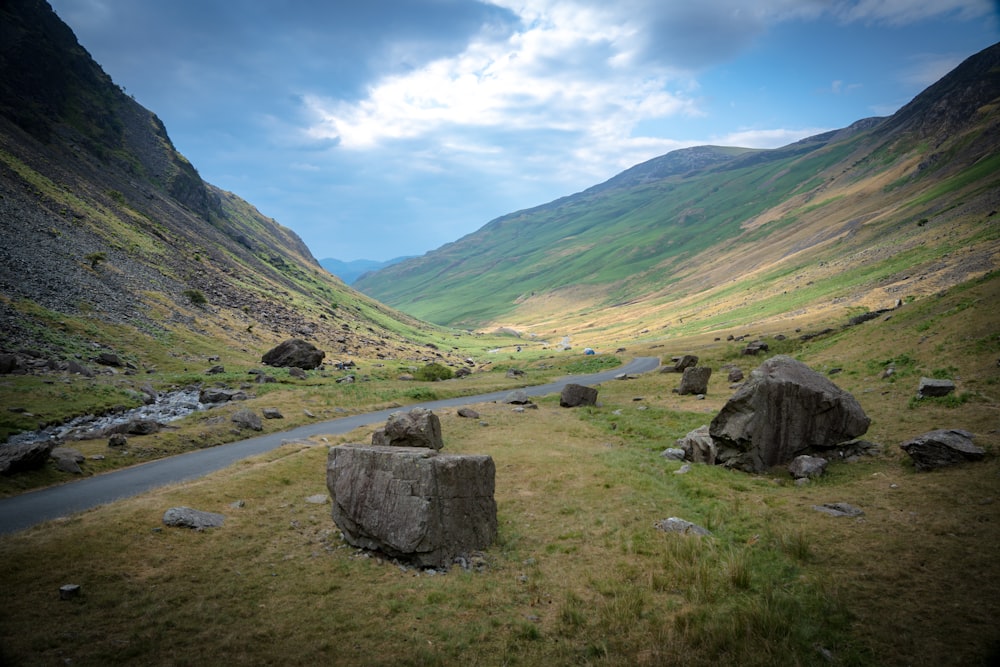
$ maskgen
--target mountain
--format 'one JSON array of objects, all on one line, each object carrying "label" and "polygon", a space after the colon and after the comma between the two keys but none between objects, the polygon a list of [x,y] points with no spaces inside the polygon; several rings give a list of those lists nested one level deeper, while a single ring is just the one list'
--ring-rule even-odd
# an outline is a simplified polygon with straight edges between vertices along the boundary
[{"label": "mountain", "polygon": [[208,184],[174,147],[160,118],[134,101],[104,73],[44,0],[9,0],[0,4],[0,219],[4,240],[0,252],[0,352],[50,360],[56,366],[71,359],[89,363],[100,350],[115,352],[137,368],[181,367],[212,354],[242,355],[250,363],[278,341],[294,336],[307,338],[333,355],[413,357],[433,329],[350,289],[324,271],[298,236],[232,193]]},{"label": "mountain", "polygon": [[384,261],[362,259],[347,261],[330,258],[319,259],[319,264],[330,273],[338,277],[349,285],[356,281],[359,277],[366,273],[376,271],[393,265],[410,258],[410,256],[403,256]]},{"label": "mountain", "polygon": [[545,333],[584,331],[591,337],[618,338],[663,330],[709,332],[740,324],[881,308],[899,298],[918,297],[995,269],[1000,246],[996,211],[1000,205],[1000,106],[1000,44],[974,55],[889,118],[871,118],[770,151],[706,146],[675,151],[631,168],[600,185],[550,203],[497,218],[475,232],[431,252],[360,278],[355,288],[428,321],[464,327],[506,326]]}]

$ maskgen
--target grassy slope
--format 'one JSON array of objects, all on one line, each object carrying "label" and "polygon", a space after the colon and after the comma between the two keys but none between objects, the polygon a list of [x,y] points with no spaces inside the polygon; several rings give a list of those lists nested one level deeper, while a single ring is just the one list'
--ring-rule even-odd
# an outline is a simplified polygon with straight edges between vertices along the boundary
[{"label": "grassy slope", "polygon": [[[992,562],[1000,524],[996,496],[999,326],[991,305],[1000,297],[1000,278],[994,275],[908,305],[893,314],[807,342],[771,340],[773,349],[795,355],[832,378],[855,395],[873,420],[868,437],[884,445],[882,455],[853,464],[834,462],[827,477],[805,488],[792,485],[783,471],[757,477],[701,466],[682,476],[658,454],[678,436],[709,420],[730,393],[719,366],[733,362],[748,370],[761,360],[740,357],[738,345],[703,335],[677,339],[658,351],[666,356],[693,351],[716,370],[705,401],[673,394],[675,375],[654,374],[601,387],[601,407],[570,412],[548,398],[538,410],[518,415],[502,405],[477,405],[489,426],[442,413],[446,450],[492,454],[497,464],[499,542],[485,553],[486,571],[429,576],[360,554],[342,545],[325,507],[307,504],[305,497],[324,492],[325,443],[295,443],[198,481],[155,492],[0,539],[0,643],[4,659],[20,665],[68,659],[79,665],[118,663],[177,664],[225,658],[246,664],[483,664],[900,665],[981,664],[999,648],[994,619],[1000,611],[1000,579]],[[916,473],[895,444],[933,427],[968,427],[991,453],[987,461],[932,473]],[[204,533],[159,528],[162,512],[176,504],[225,513],[225,527]],[[960,385],[957,399],[914,402],[914,388],[922,375],[948,375]],[[684,538],[657,532],[652,523],[676,515],[710,527],[713,539]],[[866,510],[860,520],[832,519],[811,509],[827,502],[849,502]],[[83,596],[68,603],[57,599],[59,585],[81,583]],[[577,355],[556,352],[549,363],[564,363]],[[879,376],[890,361],[898,372],[888,380]],[[367,440],[367,430],[343,439]]]},{"label": "grassy slope", "polygon": [[[618,178],[580,194],[496,220],[475,233],[420,258],[385,269],[355,284],[366,292],[427,320],[484,329],[502,325],[536,333],[585,334],[595,342],[625,337],[644,329],[655,330],[711,312],[714,319],[704,325],[767,320],[802,309],[825,310],[835,303],[857,308],[881,308],[893,301],[893,294],[919,296],[973,277],[995,265],[999,244],[995,212],[1000,188],[999,159],[986,148],[996,142],[996,108],[986,104],[960,126],[929,137],[903,127],[899,119],[869,123],[779,151],[749,153],[694,171],[675,170],[649,179]],[[906,282],[905,273],[921,277]]]}]

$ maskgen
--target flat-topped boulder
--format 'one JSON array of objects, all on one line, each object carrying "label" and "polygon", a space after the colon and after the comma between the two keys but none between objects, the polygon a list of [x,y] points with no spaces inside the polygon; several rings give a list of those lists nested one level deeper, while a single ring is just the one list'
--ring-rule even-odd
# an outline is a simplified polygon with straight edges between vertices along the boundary
[{"label": "flat-topped boulder", "polygon": [[422,567],[448,567],[456,557],[489,547],[497,537],[497,509],[495,499],[495,463],[489,455],[442,454],[433,449],[345,444],[330,448],[327,466],[327,485],[332,501],[332,518],[349,544],[407,560]]}]

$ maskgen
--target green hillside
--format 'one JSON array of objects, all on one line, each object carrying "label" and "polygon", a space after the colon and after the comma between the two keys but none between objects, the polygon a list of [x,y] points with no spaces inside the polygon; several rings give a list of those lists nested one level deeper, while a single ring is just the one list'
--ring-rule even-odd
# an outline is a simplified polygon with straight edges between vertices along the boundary
[{"label": "green hillside", "polygon": [[[585,318],[615,312],[607,335],[616,335],[645,317],[654,326],[678,319],[680,312],[649,318],[649,311],[688,298],[688,310],[722,309],[734,320],[746,319],[748,304],[775,313],[820,306],[841,298],[849,306],[870,308],[890,299],[882,283],[903,269],[921,272],[933,290],[982,273],[997,250],[996,193],[999,185],[996,103],[1000,94],[1000,47],[995,46],[971,58],[890,118],[873,118],[772,151],[704,146],[676,151],[640,165],[583,192],[496,219],[474,233],[430,253],[362,277],[354,287],[417,317],[442,324],[476,328],[503,324],[528,331]],[[774,291],[787,292],[787,277],[810,271],[809,288],[777,305],[772,299]],[[906,255],[875,261],[880,248],[906,249]],[[905,285],[900,296],[924,293],[924,285]],[[949,248],[960,247],[975,259],[949,255]],[[754,285],[750,294],[736,285]],[[836,262],[837,271],[823,270]]]}]

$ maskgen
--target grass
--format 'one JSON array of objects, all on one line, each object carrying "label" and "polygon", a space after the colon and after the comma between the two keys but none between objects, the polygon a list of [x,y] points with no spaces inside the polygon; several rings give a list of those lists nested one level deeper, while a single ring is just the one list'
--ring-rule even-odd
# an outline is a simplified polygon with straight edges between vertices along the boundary
[{"label": "grass", "polygon": [[[773,348],[806,361],[855,395],[873,421],[866,438],[882,444],[881,454],[855,463],[832,462],[826,476],[800,488],[781,469],[758,477],[701,465],[684,474],[659,454],[685,432],[709,422],[731,393],[720,366],[737,363],[747,373],[764,359],[739,356],[737,343],[706,337],[671,341],[661,348],[631,348],[628,354],[696,354],[714,370],[705,399],[672,393],[679,376],[656,373],[602,384],[596,408],[561,409],[555,396],[538,399],[540,410],[515,413],[502,403],[476,404],[481,420],[460,419],[452,410],[440,411],[447,452],[489,453],[497,464],[498,541],[484,553],[486,569],[428,574],[346,546],[324,507],[304,500],[325,491],[326,444],[368,440],[371,430],[289,445],[198,480],[158,490],[0,538],[0,659],[10,664],[199,664],[221,658],[241,664],[794,665],[895,665],[984,664],[996,657],[1000,583],[993,560],[1000,533],[996,415],[997,318],[980,304],[995,302],[998,280],[984,279],[908,305],[893,315],[807,342],[788,339]],[[413,383],[396,380],[406,363],[378,361],[356,371],[372,379],[344,386],[318,373],[261,387],[253,405],[281,407],[287,420],[264,422],[267,429],[290,426],[307,409],[322,415],[403,400],[408,393],[464,391],[515,383],[503,371],[516,363],[533,381],[564,374],[572,364],[599,360],[526,346],[521,354],[496,353],[495,371],[446,382]],[[968,428],[989,454],[985,462],[918,474],[895,444],[939,426]],[[226,514],[225,527],[200,533],[162,527],[163,511],[178,504]],[[971,398],[954,406],[930,401],[908,408],[920,376],[950,375]],[[158,443],[232,430],[206,413]],[[668,535],[653,526],[673,515],[709,528],[712,537]],[[811,508],[827,502],[848,502],[866,511],[859,519],[834,519]],[[80,598],[59,601],[58,588],[70,582],[82,585]],[[237,383],[244,370],[227,362],[226,383]]]}]

